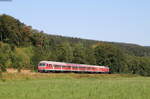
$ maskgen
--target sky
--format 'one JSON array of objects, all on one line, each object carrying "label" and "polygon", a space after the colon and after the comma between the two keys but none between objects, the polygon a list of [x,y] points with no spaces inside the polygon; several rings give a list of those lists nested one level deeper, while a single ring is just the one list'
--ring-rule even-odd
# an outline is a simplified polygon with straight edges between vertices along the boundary
[{"label": "sky", "polygon": [[45,33],[65,36],[74,37],[78,37],[88,39],[104,41],[123,42],[128,43],[132,43],[141,45],[146,46],[150,46],[150,0],[14,0],[5,2],[0,0],[0,14],[7,14],[12,16],[18,19],[22,22],[33,27],[34,29],[43,30]]}]

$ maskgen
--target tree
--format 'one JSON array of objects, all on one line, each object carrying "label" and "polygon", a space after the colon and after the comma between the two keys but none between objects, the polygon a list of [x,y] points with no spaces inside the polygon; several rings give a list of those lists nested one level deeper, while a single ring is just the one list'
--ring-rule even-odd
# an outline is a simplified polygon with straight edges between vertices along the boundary
[{"label": "tree", "polygon": [[61,43],[57,48],[56,53],[58,61],[65,62],[72,62],[73,58],[73,52],[72,48],[68,42],[63,42],[65,43]]},{"label": "tree", "polygon": [[15,48],[15,52],[14,50],[12,61],[13,59],[13,66],[15,69],[16,67],[19,73],[21,70],[21,69],[26,68],[31,66],[31,59],[32,55],[29,50],[29,48]]},{"label": "tree", "polygon": [[11,56],[12,52],[10,46],[9,45],[2,42],[0,42],[0,59],[1,69],[3,72],[6,71],[6,68],[11,66],[12,62],[11,61]]},{"label": "tree", "polygon": [[96,60],[97,65],[103,65],[110,66],[111,70],[111,72],[123,72],[124,70],[124,62],[125,56],[121,50],[116,46],[109,44],[104,43],[100,43],[96,45],[94,45],[95,52],[94,50],[95,54]]},{"label": "tree", "polygon": [[85,54],[85,49],[83,45],[84,44],[78,43],[74,45],[73,54],[73,62],[75,63],[79,63],[83,64],[87,63],[85,59],[86,55]]},{"label": "tree", "polygon": [[96,63],[96,59],[94,53],[94,49],[91,47],[89,47],[85,49],[85,56],[86,64],[88,64],[95,65]]},{"label": "tree", "polygon": [[25,36],[21,35],[23,34],[22,31],[21,31],[24,26],[24,24],[23,24],[18,20],[10,16],[3,14],[5,15],[0,16],[0,41],[1,41],[11,44],[18,45],[16,46],[20,45],[20,43]]},{"label": "tree", "polygon": [[41,32],[36,32],[38,33],[33,33],[31,37],[31,42],[32,40],[33,45],[37,46],[42,47],[44,46],[44,42],[48,40],[46,35],[45,35]]}]

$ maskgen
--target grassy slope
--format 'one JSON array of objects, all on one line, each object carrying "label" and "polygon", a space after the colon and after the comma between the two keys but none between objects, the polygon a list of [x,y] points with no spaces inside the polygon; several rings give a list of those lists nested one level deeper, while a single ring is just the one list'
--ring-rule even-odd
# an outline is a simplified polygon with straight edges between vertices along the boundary
[{"label": "grassy slope", "polygon": [[127,75],[105,75],[85,74],[19,74],[15,73],[17,74],[5,74],[3,75],[5,80],[4,81],[0,81],[0,99],[52,99],[148,99],[150,96],[149,91],[150,93],[150,78],[146,77],[133,76]]}]

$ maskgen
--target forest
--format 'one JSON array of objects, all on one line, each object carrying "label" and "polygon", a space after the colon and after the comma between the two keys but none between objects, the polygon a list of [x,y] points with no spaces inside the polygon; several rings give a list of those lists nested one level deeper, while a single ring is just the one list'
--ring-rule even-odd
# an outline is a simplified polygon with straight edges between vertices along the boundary
[{"label": "forest", "polygon": [[57,35],[52,35],[48,34],[43,31],[36,30],[13,17],[5,14],[1,14],[3,15],[0,15],[0,63],[1,71],[3,72],[7,72],[7,68],[13,68],[18,70],[19,73],[22,69],[30,69],[36,71],[37,69],[37,64],[42,60],[46,60],[64,62],[77,63],[82,64],[105,65],[109,66],[111,70],[111,73],[121,73],[136,74],[144,76],[150,76],[150,47],[148,46],[143,46],[135,44],[119,43],[115,42],[111,42],[92,40],[78,38],[72,37],[68,37]]}]

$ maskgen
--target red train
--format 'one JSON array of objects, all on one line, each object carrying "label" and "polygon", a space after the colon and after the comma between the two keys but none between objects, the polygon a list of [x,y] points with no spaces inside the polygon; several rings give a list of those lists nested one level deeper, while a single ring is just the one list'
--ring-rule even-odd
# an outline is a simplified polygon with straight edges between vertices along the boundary
[{"label": "red train", "polygon": [[38,71],[41,72],[77,72],[81,73],[79,72],[90,73],[109,73],[110,71],[109,67],[107,66],[98,66],[94,65],[78,64],[68,63],[62,62],[46,61],[41,61],[38,65]]}]

